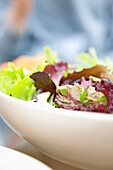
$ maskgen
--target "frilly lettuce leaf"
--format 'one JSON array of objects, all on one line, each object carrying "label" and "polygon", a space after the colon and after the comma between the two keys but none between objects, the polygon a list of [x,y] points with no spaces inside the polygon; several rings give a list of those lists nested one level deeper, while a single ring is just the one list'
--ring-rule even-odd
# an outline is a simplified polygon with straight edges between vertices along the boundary
[{"label": "frilly lettuce leaf", "polygon": [[53,51],[52,51],[50,47],[45,47],[45,53],[47,62],[46,60],[46,62],[50,65],[54,65],[55,61],[57,61],[58,57],[57,53]]},{"label": "frilly lettuce leaf", "polygon": [[81,60],[81,64],[76,70],[76,71],[80,71],[85,68],[89,68],[94,66],[97,65],[101,64],[102,65],[107,66],[108,69],[113,70],[113,66],[112,61],[109,57],[106,57],[102,59],[98,59],[100,58],[98,57],[96,52],[94,48],[90,47],[92,48],[89,48],[89,52],[87,53],[83,52],[79,55],[75,57],[75,61],[79,61],[80,62]]},{"label": "frilly lettuce leaf", "polygon": [[44,49],[45,51],[45,55],[46,61],[43,61],[39,64],[38,64],[36,72],[40,71],[41,72],[44,70],[47,65],[54,65],[57,60],[58,60],[58,56],[56,52],[54,52],[50,47],[46,47]]},{"label": "frilly lettuce leaf", "polygon": [[1,71],[0,72],[0,91],[6,94],[14,97],[20,99],[25,100],[27,101],[32,99],[35,92],[36,92],[36,87],[35,89],[33,82],[32,84],[32,79],[28,76],[30,75],[25,75],[23,69],[23,67],[18,68],[20,69],[15,68],[15,66],[11,63],[9,63],[9,68],[8,70],[4,69]]},{"label": "frilly lettuce leaf", "polygon": [[77,71],[81,71],[82,69],[92,67],[98,64],[100,64],[100,61],[97,56],[96,52],[93,48],[89,48],[89,53],[82,52],[80,55],[76,56],[75,60],[77,61],[81,61],[81,66],[80,66],[75,70]]}]

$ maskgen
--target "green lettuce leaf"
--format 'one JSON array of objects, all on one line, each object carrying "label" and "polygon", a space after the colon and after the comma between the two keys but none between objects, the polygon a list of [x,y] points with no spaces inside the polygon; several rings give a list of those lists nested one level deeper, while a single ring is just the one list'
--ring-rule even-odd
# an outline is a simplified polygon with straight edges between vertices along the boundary
[{"label": "green lettuce leaf", "polygon": [[35,94],[36,90],[36,87],[35,89],[33,82],[32,84],[32,79],[28,76],[30,75],[25,75],[23,71],[23,67],[18,68],[20,69],[15,68],[15,66],[11,63],[9,63],[9,68],[8,70],[4,69],[1,71],[0,72],[0,91],[6,94],[14,97],[20,99],[25,100],[27,101],[32,99],[34,94]]},{"label": "green lettuce leaf", "polygon": [[89,52],[87,53],[83,52],[79,55],[75,57],[75,60],[80,62],[81,60],[81,64],[76,70],[76,71],[80,71],[85,68],[89,68],[100,64],[106,66],[107,66],[108,69],[113,70],[113,66],[112,61],[109,57],[106,57],[102,59],[99,59],[96,52],[94,48],[90,47],[92,48],[89,48]]},{"label": "green lettuce leaf", "polygon": [[57,61],[58,57],[57,53],[53,51],[50,47],[46,47],[44,48],[45,52],[46,61],[44,61],[39,64],[38,63],[37,70],[34,72],[38,72],[38,71],[42,72],[45,68],[47,65],[55,65],[53,64]]},{"label": "green lettuce leaf", "polygon": [[54,65],[54,64],[58,57],[56,52],[52,51],[51,48],[47,47],[45,47],[45,51],[47,63],[50,65]]}]

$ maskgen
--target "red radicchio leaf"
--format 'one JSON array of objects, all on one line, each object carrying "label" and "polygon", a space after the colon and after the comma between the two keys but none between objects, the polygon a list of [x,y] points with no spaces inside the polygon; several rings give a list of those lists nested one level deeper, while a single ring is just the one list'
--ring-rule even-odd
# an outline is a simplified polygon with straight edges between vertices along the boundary
[{"label": "red radicchio leaf", "polygon": [[90,76],[93,76],[99,78],[110,78],[112,82],[113,80],[113,73],[112,75],[108,69],[107,71],[107,67],[102,65],[96,65],[96,66],[89,68],[81,70],[83,71],[78,72],[74,71],[73,73],[69,73],[67,77],[68,78],[62,77],[62,78],[60,82],[61,85],[71,84],[75,81],[79,79],[81,79],[82,75],[83,76],[87,79],[89,79]]},{"label": "red radicchio leaf", "polygon": [[68,69],[68,67],[67,63],[59,62],[61,63],[56,63],[53,65],[48,65],[45,67],[44,72],[48,73],[49,75],[50,73],[50,77],[54,82],[55,84],[59,85],[59,83],[66,70]]},{"label": "red radicchio leaf", "polygon": [[109,113],[111,113],[113,110],[113,83],[109,80],[111,79],[104,79],[100,82],[97,82],[96,86],[95,84],[95,90],[98,91],[102,92],[106,97],[108,106],[107,111]]},{"label": "red radicchio leaf", "polygon": [[38,72],[34,73],[29,77],[34,80],[36,89],[38,91],[40,88],[42,92],[50,92],[54,94],[56,94],[56,87],[55,83],[51,80],[48,74],[44,72]]}]

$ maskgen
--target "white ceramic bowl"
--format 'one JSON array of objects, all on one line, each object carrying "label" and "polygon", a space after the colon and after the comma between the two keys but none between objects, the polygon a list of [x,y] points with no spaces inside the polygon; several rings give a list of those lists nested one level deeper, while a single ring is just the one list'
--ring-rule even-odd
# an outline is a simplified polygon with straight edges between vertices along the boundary
[{"label": "white ceramic bowl", "polygon": [[113,115],[99,113],[95,113],[78,111],[73,111],[61,109],[53,108],[50,104],[28,102],[17,99],[6,95],[0,92],[0,112],[3,118],[14,130],[35,146],[39,148],[44,153],[56,159],[64,162],[70,165],[78,167],[89,170],[95,169],[94,170],[102,169],[101,170],[113,170]]},{"label": "white ceramic bowl", "polygon": [[32,158],[26,155],[11,149],[0,146],[0,170],[51,170],[51,169],[39,161]]}]

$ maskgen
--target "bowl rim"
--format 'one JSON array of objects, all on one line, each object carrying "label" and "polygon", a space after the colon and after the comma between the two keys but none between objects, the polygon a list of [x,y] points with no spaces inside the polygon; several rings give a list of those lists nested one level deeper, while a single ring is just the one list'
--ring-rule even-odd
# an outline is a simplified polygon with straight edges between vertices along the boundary
[{"label": "bowl rim", "polygon": [[[0,91],[0,96],[4,98],[6,98],[6,100],[8,100],[17,104],[18,103],[24,106],[28,105],[27,106],[29,107],[38,108],[39,111],[52,112],[52,114],[55,114],[65,116],[71,117],[75,118],[75,117],[90,119],[94,119],[106,121],[106,120],[111,121],[113,121],[113,114],[109,114],[96,112],[89,112],[83,111],[71,110],[59,108],[56,108],[50,104],[46,102],[47,103],[45,103],[47,107],[42,107],[43,103],[41,103],[30,101],[26,101],[13,97],[10,96]],[[40,107],[37,107],[38,106]]]},{"label": "bowl rim", "polygon": [[37,159],[29,155],[27,155],[27,154],[14,149],[3,146],[0,145],[0,149],[1,153],[0,155],[3,156],[1,155],[3,152],[6,153],[8,152],[10,154],[4,154],[7,155],[6,158],[8,156],[9,158],[9,155],[13,156],[13,155],[17,157],[19,160],[21,156],[22,160],[23,159],[27,160],[33,163],[36,163],[37,165],[38,167],[38,165],[45,169],[49,170],[53,170],[51,168],[44,163]]}]

